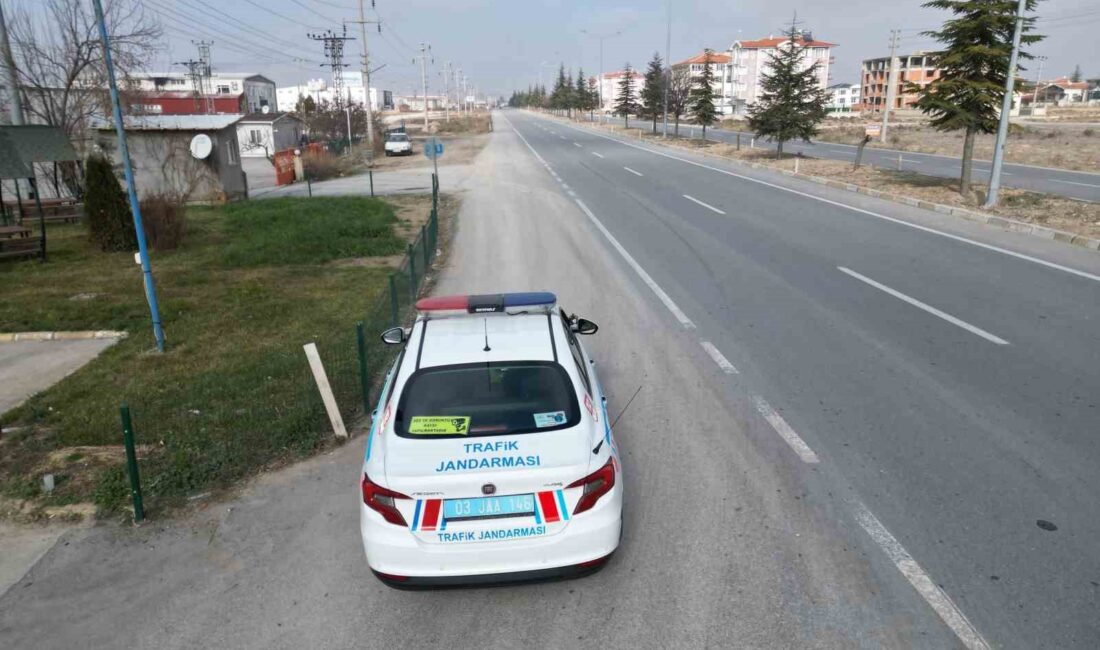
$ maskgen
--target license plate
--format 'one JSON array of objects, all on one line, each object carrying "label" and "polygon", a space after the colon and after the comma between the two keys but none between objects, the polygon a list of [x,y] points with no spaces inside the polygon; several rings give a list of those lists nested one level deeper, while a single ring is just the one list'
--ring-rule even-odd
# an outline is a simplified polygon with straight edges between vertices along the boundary
[{"label": "license plate", "polygon": [[533,515],[535,511],[535,502],[533,494],[498,496],[479,498],[445,500],[443,514],[445,520],[455,521],[500,518]]}]

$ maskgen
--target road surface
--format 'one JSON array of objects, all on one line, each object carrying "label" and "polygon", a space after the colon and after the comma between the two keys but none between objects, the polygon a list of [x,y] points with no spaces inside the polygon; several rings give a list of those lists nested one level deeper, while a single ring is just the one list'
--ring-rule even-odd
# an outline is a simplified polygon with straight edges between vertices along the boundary
[{"label": "road surface", "polygon": [[[1002,185],[1092,202],[1100,202],[1100,174],[1012,163],[1005,163],[1002,172]],[[901,170],[939,177],[959,178],[962,163],[957,157],[887,149],[869,146],[865,148],[863,162],[876,167]],[[815,158],[854,161],[858,147],[853,145],[816,141],[809,143],[793,141],[784,145],[785,153],[798,153]],[[740,134],[742,146],[748,147],[754,136],[750,133],[716,128],[707,128],[707,139],[734,144]],[[991,162],[984,160],[974,160],[974,182],[988,183]],[[775,150],[775,144],[768,141],[755,140],[755,146]],[[609,123],[621,122],[621,118],[602,116],[602,120]],[[681,133],[691,133],[692,126],[681,124]],[[702,133],[698,126],[693,131],[697,136]]]},{"label": "road surface", "polygon": [[328,454],[262,478],[231,502],[210,506],[181,525],[155,523],[137,532],[106,526],[70,536],[0,599],[0,640],[10,647],[81,648],[607,647],[870,648],[1096,647],[1100,568],[1096,424],[1098,265],[1095,254],[768,174],[733,175],[705,160],[648,150],[510,110],[474,165],[437,293],[551,289],[565,307],[601,325],[590,343],[615,416],[639,392],[616,426],[628,485],[623,546],[604,570],[586,579],[507,588],[413,593],[392,591],[371,578],[361,554],[357,525],[358,474],[364,437]]}]

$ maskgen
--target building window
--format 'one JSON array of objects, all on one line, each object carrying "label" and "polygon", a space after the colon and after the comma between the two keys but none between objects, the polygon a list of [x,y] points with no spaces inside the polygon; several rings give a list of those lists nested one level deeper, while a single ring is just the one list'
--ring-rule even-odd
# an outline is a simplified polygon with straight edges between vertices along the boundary
[{"label": "building window", "polygon": [[262,143],[262,137],[260,129],[249,129],[249,141],[251,144],[258,145]]},{"label": "building window", "polygon": [[231,141],[226,142],[227,155],[228,163],[232,166],[236,166],[238,163],[238,153],[236,149]]},{"label": "building window", "polygon": [[219,94],[230,94],[230,85],[221,84],[216,86],[216,92]]}]

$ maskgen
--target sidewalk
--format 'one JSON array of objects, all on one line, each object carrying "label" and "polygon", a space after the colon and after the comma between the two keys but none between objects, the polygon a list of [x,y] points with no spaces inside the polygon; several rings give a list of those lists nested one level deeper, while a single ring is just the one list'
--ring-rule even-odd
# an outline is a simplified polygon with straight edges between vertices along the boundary
[{"label": "sidewalk", "polygon": [[[373,174],[374,191],[376,195],[431,192],[431,182],[432,166],[428,164],[420,167],[386,171],[378,171]],[[314,196],[370,195],[370,179],[368,173],[312,183],[312,192]],[[441,192],[451,192],[465,189],[468,181],[474,169],[474,165],[440,165],[439,170]],[[309,190],[303,181],[279,187],[260,188],[251,192],[251,198],[256,199],[289,196],[308,196]]]}]

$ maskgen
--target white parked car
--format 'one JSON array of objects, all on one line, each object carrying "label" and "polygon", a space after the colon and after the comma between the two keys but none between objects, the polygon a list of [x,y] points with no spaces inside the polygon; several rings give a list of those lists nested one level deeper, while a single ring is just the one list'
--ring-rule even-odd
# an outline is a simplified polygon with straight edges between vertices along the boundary
[{"label": "white parked car", "polygon": [[417,302],[418,316],[411,328],[386,330],[383,341],[404,346],[387,376],[366,443],[361,484],[361,532],[367,563],[378,578],[393,587],[497,583],[591,573],[602,566],[618,546],[621,532],[623,489],[622,471],[595,365],[577,336],[596,333],[597,325],[560,310],[552,293],[536,292],[425,298]]},{"label": "white parked car", "polygon": [[410,155],[413,153],[412,142],[408,135],[404,133],[392,133],[387,136],[384,146],[385,156],[400,155]]}]

